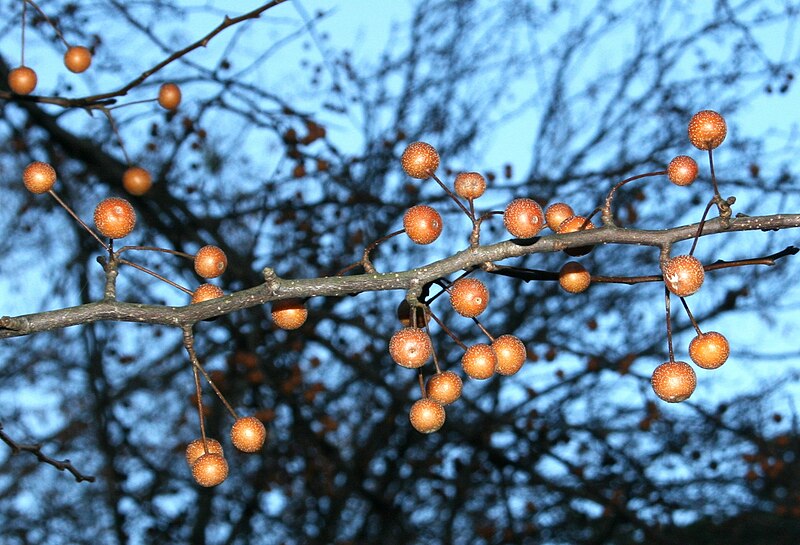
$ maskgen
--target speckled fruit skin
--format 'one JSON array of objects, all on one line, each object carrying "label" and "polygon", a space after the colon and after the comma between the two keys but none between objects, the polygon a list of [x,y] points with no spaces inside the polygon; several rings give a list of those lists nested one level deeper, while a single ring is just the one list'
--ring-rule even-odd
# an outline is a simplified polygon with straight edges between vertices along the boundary
[{"label": "speckled fruit skin", "polygon": [[424,205],[417,205],[408,209],[405,213],[403,219],[403,226],[408,237],[414,242],[418,244],[425,245],[432,243],[440,236],[443,226],[442,218],[438,212],[430,206]]},{"label": "speckled fruit skin", "polygon": [[710,110],[704,110],[695,114],[691,119],[688,126],[688,135],[691,143],[699,149],[704,150],[716,149],[725,139],[727,134],[727,126],[723,117],[717,112]]},{"label": "speckled fruit skin", "polygon": [[685,362],[679,361],[670,361],[659,365],[654,371],[651,380],[651,384],[656,395],[663,400],[670,403],[674,403],[683,401],[689,398],[695,390],[696,384],[696,374],[690,365]]},{"label": "speckled fruit skin", "polygon": [[36,161],[29,164],[23,171],[23,183],[30,192],[37,194],[45,193],[51,189],[55,183],[57,178],[56,172],[50,164],[43,162]]},{"label": "speckled fruit skin", "polygon": [[27,95],[33,92],[37,84],[38,80],[36,73],[34,70],[26,66],[21,66],[11,70],[8,75],[7,81],[10,89],[15,93],[19,95]]},{"label": "speckled fruit skin", "polygon": [[703,284],[704,278],[704,270],[701,262],[692,256],[688,255],[679,255],[667,260],[662,265],[662,271],[666,287],[672,293],[680,297],[687,297],[697,292]]},{"label": "speckled fruit skin", "polygon": [[128,235],[134,229],[136,222],[136,215],[134,210],[130,203],[126,200],[120,198],[112,197],[104,200],[96,206],[94,213],[94,221],[95,225],[102,235],[108,238],[115,239],[120,239]]},{"label": "speckled fruit skin", "polygon": [[223,290],[217,286],[212,284],[201,284],[195,291],[192,296],[191,301],[192,304],[199,303],[223,296],[224,294]]},{"label": "speckled fruit skin", "polygon": [[130,194],[136,196],[141,196],[148,192],[152,186],[152,178],[149,172],[141,167],[135,166],[127,169],[123,174],[123,178],[122,180],[124,189]]},{"label": "speckled fruit skin", "polygon": [[558,231],[560,225],[567,219],[574,216],[574,210],[568,204],[561,202],[557,202],[548,206],[545,211],[545,217],[547,225],[552,230],[556,232]]},{"label": "speckled fruit skin", "polygon": [[179,105],[182,98],[182,94],[179,86],[173,83],[165,83],[160,87],[158,95],[158,102],[160,106],[168,110],[175,110]]},{"label": "speckled fruit skin", "polygon": [[[564,234],[576,232],[582,230],[587,230],[594,229],[594,224],[590,221],[587,222],[585,217],[576,215],[568,218],[561,223],[556,231],[559,234]],[[585,255],[592,251],[593,246],[580,246],[582,247],[567,248],[564,252],[569,255],[575,257]]]},{"label": "speckled fruit skin", "polygon": [[201,455],[192,465],[192,473],[193,477],[198,484],[204,487],[211,487],[219,485],[227,478],[228,472],[228,465],[223,455],[212,453]]},{"label": "speckled fruit skin", "polygon": [[407,368],[419,368],[429,360],[432,355],[432,346],[431,341],[428,335],[423,329],[407,327],[396,332],[390,339],[389,348],[390,355],[397,364]]},{"label": "speckled fruit skin", "polygon": [[479,280],[472,278],[462,278],[455,281],[450,289],[450,301],[455,311],[461,315],[470,318],[480,315],[487,307],[489,300],[489,292],[485,285]]},{"label": "speckled fruit skin", "polygon": [[476,344],[467,348],[461,362],[463,370],[471,379],[484,380],[493,376],[497,363],[497,358],[492,348],[486,344]]},{"label": "speckled fruit skin", "polygon": [[544,214],[539,204],[535,200],[524,198],[519,198],[510,202],[505,209],[503,217],[504,224],[509,233],[515,237],[520,238],[531,238],[537,235],[545,225]]},{"label": "speckled fruit skin", "polygon": [[231,431],[231,439],[234,446],[239,450],[243,452],[250,453],[256,452],[262,448],[266,438],[266,430],[262,422],[253,416],[238,418],[233,425]]},{"label": "speckled fruit skin", "polygon": [[411,308],[407,300],[403,299],[398,306],[397,311],[397,317],[401,324],[405,327],[422,326],[427,324],[430,320],[430,315],[426,315],[424,308],[421,306],[416,306],[416,324],[412,323]]},{"label": "speckled fruit skin", "polygon": [[271,316],[275,325],[281,329],[288,330],[294,330],[299,328],[306,322],[308,315],[308,311],[303,301],[299,299],[288,299],[273,302],[272,307]]},{"label": "speckled fruit skin", "polygon": [[667,170],[668,179],[674,184],[680,186],[688,186],[694,182],[698,175],[698,165],[694,159],[685,155],[679,155],[672,159],[669,164]]},{"label": "speckled fruit skin", "polygon": [[455,177],[454,186],[455,193],[465,199],[472,200],[479,198],[484,194],[486,187],[486,182],[484,177],[480,174],[476,172],[461,172]]},{"label": "speckled fruit skin", "polygon": [[440,160],[438,153],[434,147],[427,143],[423,142],[413,142],[407,146],[401,157],[401,165],[406,174],[414,178],[421,179],[427,179],[435,172],[439,165]]},{"label": "speckled fruit skin", "polygon": [[492,343],[491,347],[496,356],[496,363],[495,370],[498,374],[507,376],[517,373],[521,368],[525,362],[527,353],[525,346],[520,339],[515,336],[506,334],[496,338]]},{"label": "speckled fruit skin", "polygon": [[64,56],[64,63],[68,70],[74,73],[81,73],[85,71],[90,67],[92,60],[92,54],[88,48],[81,46],[70,46]]},{"label": "speckled fruit skin", "polygon": [[199,249],[195,256],[194,263],[194,268],[197,274],[204,278],[215,278],[221,275],[226,270],[227,264],[227,258],[225,252],[218,247],[212,245],[208,245]]},{"label": "speckled fruit skin", "polygon": [[689,349],[689,354],[692,361],[700,367],[706,369],[716,369],[726,362],[730,352],[729,344],[725,336],[717,332],[711,331],[697,336],[690,342]]},{"label": "speckled fruit skin", "polygon": [[429,399],[420,399],[413,404],[409,413],[409,419],[412,425],[418,432],[427,434],[432,433],[440,429],[444,423],[446,416],[445,411],[441,404]]},{"label": "speckled fruit skin", "polygon": [[560,270],[559,275],[559,285],[566,291],[575,294],[585,291],[591,285],[591,275],[580,263],[572,261],[564,264]]},{"label": "speckled fruit skin", "polygon": [[[189,443],[186,448],[186,458],[187,464],[191,467],[198,458],[205,453],[205,451],[202,438],[198,438]],[[209,453],[213,453],[223,455],[223,449],[221,444],[217,440],[210,438],[206,438],[206,444]]]},{"label": "speckled fruit skin", "polygon": [[445,371],[433,375],[428,381],[426,387],[426,391],[428,398],[443,405],[447,405],[452,403],[460,397],[463,387],[463,383],[460,377],[455,373],[451,371]]}]

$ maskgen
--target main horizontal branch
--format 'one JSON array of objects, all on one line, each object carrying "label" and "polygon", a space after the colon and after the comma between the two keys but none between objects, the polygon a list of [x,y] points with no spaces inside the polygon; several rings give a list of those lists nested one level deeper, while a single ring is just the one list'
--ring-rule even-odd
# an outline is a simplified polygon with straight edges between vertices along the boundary
[{"label": "main horizontal branch", "polygon": [[[342,296],[371,291],[403,290],[415,292],[428,283],[460,271],[527,255],[560,251],[568,248],[610,244],[654,246],[667,253],[673,243],[695,237],[698,226],[694,224],[661,230],[648,230],[607,226],[592,230],[560,235],[556,234],[528,239],[515,239],[493,244],[466,249],[451,256],[414,269],[404,271],[299,279],[281,279],[270,269],[265,269],[263,284],[199,304],[179,307],[122,302],[115,300],[105,300],[73,307],[13,317],[0,317],[0,338],[10,338],[101,321],[118,321],[165,325],[183,328],[203,320],[220,316],[280,299],[322,296]],[[800,214],[780,214],[767,216],[746,216],[728,220],[714,219],[705,223],[702,236],[723,233],[760,230],[767,231],[800,227]]]}]

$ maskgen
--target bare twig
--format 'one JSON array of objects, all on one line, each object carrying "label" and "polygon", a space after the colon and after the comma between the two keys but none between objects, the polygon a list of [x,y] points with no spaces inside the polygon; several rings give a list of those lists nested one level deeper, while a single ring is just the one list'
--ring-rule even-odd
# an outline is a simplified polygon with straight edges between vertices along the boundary
[{"label": "bare twig", "polygon": [[16,442],[8,435],[4,432],[2,423],[0,423],[0,439],[10,447],[14,456],[22,452],[28,452],[34,455],[40,462],[51,465],[60,471],[67,471],[73,475],[77,482],[94,482],[96,477],[89,475],[85,475],[75,468],[68,459],[62,460],[57,460],[46,455],[41,451],[42,445],[38,444],[25,444]]}]

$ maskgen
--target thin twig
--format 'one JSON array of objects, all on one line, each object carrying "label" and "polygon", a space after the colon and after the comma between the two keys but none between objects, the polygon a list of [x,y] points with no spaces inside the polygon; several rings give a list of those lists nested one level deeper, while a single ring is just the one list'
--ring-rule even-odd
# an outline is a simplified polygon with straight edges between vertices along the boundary
[{"label": "thin twig", "polygon": [[46,455],[41,451],[42,445],[38,444],[25,444],[16,442],[8,435],[4,432],[2,423],[0,423],[0,439],[10,447],[13,455],[17,455],[21,452],[28,452],[34,455],[40,462],[51,465],[60,471],[67,471],[73,475],[77,482],[87,481],[88,482],[94,482],[96,477],[89,475],[85,475],[75,468],[68,459],[62,460],[57,460]]}]

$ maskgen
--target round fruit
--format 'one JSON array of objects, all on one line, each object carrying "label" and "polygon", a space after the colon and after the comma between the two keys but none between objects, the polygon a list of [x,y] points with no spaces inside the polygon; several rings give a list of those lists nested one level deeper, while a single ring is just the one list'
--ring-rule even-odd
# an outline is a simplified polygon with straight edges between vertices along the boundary
[{"label": "round fruit", "polygon": [[574,211],[567,203],[557,202],[548,206],[545,211],[545,218],[548,226],[554,231],[558,231],[559,226],[567,219],[574,215]]},{"label": "round fruit", "polygon": [[570,261],[563,265],[559,273],[559,284],[564,290],[570,293],[580,293],[586,290],[589,286],[591,282],[591,276],[587,270],[578,262]]},{"label": "round fruit", "polygon": [[276,301],[272,303],[272,307],[271,316],[275,325],[281,329],[288,330],[295,330],[302,326],[305,322],[308,316],[308,311],[303,300],[299,299],[286,299],[284,300]]},{"label": "round fruit", "polygon": [[19,95],[27,95],[34,91],[37,84],[37,76],[34,70],[26,66],[21,66],[11,70],[8,75],[7,81],[10,89],[15,93]]},{"label": "round fruit", "polygon": [[192,304],[199,303],[223,296],[224,294],[223,290],[216,285],[208,284],[201,284],[195,291],[192,296],[191,301]]},{"label": "round fruit", "polygon": [[177,84],[171,83],[166,83],[160,86],[158,97],[158,101],[159,105],[168,110],[174,110],[179,106],[182,96],[180,89]]},{"label": "round fruit", "polygon": [[390,340],[389,347],[389,351],[390,355],[395,362],[403,367],[412,368],[418,368],[425,364],[432,355],[433,350],[431,341],[428,335],[423,329],[408,327],[400,330],[393,334]]},{"label": "round fruit", "polygon": [[716,369],[725,363],[729,355],[730,351],[729,344],[725,336],[717,332],[710,331],[697,336],[690,342],[689,349],[689,354],[692,361],[700,367],[706,369]]},{"label": "round fruit", "polygon": [[211,453],[201,455],[192,466],[192,473],[193,477],[198,484],[204,487],[211,487],[219,485],[225,480],[228,474],[228,465],[224,457],[221,454]]},{"label": "round fruit", "polygon": [[266,439],[266,430],[262,422],[253,416],[238,418],[233,425],[231,431],[231,437],[233,445],[240,451],[250,453],[255,452],[261,449]]},{"label": "round fruit", "polygon": [[495,339],[492,343],[491,347],[495,354],[496,358],[496,363],[495,370],[498,374],[505,375],[512,375],[519,371],[526,360],[527,352],[524,343],[518,338],[512,335],[506,334]]},{"label": "round fruit", "polygon": [[456,177],[454,183],[455,193],[463,198],[471,200],[477,199],[484,194],[486,187],[486,182],[484,177],[480,174],[476,172],[461,172]]},{"label": "round fruit", "polygon": [[696,385],[696,376],[694,371],[688,363],[680,361],[669,361],[658,366],[654,371],[651,380],[651,384],[656,395],[663,400],[667,402],[674,403],[683,401],[689,398],[695,389]]},{"label": "round fruit", "polygon": [[669,164],[667,170],[668,179],[674,184],[680,186],[687,186],[693,183],[698,175],[698,166],[695,160],[689,156],[679,155],[672,159]]},{"label": "round fruit", "polygon": [[418,431],[422,433],[431,433],[440,429],[444,423],[446,415],[444,409],[440,403],[429,399],[420,399],[413,404],[410,410],[409,417],[412,426]]},{"label": "round fruit", "polygon": [[426,393],[428,398],[442,405],[447,405],[457,400],[461,395],[463,383],[460,377],[455,373],[451,371],[440,372],[432,376],[428,381],[426,387]]},{"label": "round fruit", "polygon": [[693,294],[699,290],[704,280],[704,268],[700,261],[692,256],[688,255],[679,255],[666,261],[662,265],[662,270],[665,284],[669,291],[680,297],[685,297]]},{"label": "round fruit", "polygon": [[94,221],[95,225],[102,235],[108,238],[115,239],[120,239],[128,235],[134,229],[136,221],[136,215],[134,209],[127,200],[119,198],[112,197],[104,200],[96,206],[94,213]]},{"label": "round fruit", "polygon": [[436,210],[429,206],[425,205],[417,205],[408,209],[405,213],[403,219],[403,225],[407,235],[413,242],[423,245],[429,244],[436,240],[442,232],[443,224],[441,216]]},{"label": "round fruit", "polygon": [[439,156],[435,148],[429,144],[424,142],[413,142],[407,146],[401,157],[401,164],[403,169],[409,176],[420,179],[427,179],[435,172],[439,165]]},{"label": "round fruit", "polygon": [[545,225],[544,215],[540,206],[536,201],[526,198],[518,198],[509,203],[504,211],[503,220],[506,228],[514,237],[521,238],[530,238],[536,236]]},{"label": "round fruit", "polygon": [[417,325],[426,325],[430,320],[430,316],[426,314],[424,308],[421,306],[416,306],[416,324],[412,324],[411,308],[407,300],[403,299],[398,306],[397,311],[397,318],[404,327],[411,327]]},{"label": "round fruit", "polygon": [[[206,453],[202,438],[194,440],[187,445],[186,452],[186,460],[190,468],[199,457]],[[223,455],[223,449],[221,445],[216,439],[206,438],[206,447],[209,453]]]},{"label": "round fruit", "polygon": [[124,173],[122,181],[124,189],[129,193],[136,196],[140,196],[146,193],[152,187],[152,178],[150,174],[146,169],[136,166],[128,168]]},{"label": "round fruit", "polygon": [[70,46],[64,56],[64,65],[72,72],[77,73],[81,73],[85,71],[90,67],[92,60],[92,54],[88,48],[81,46]]},{"label": "round fruit", "polygon": [[480,315],[486,308],[489,301],[489,292],[485,285],[479,280],[472,278],[460,278],[454,282],[450,289],[450,301],[455,311],[461,315],[470,318]]},{"label": "round fruit", "polygon": [[727,126],[723,117],[717,112],[710,110],[704,110],[695,114],[691,119],[688,126],[688,135],[691,142],[694,146],[702,150],[710,150],[716,148],[723,142],[726,137],[727,131]]},{"label": "round fruit", "polygon": [[[585,230],[595,229],[591,221],[587,221],[585,217],[573,215],[562,222],[556,231],[559,234],[565,234]],[[563,250],[569,255],[575,257],[587,254],[592,250],[593,246],[582,246]]]},{"label": "round fruit", "polygon": [[214,278],[219,276],[226,270],[227,264],[227,258],[225,252],[218,247],[212,245],[208,245],[201,248],[196,254],[194,260],[194,267],[197,274],[204,278]]},{"label": "round fruit", "polygon": [[493,349],[488,344],[476,344],[467,348],[461,362],[464,371],[470,378],[481,380],[490,378],[494,374],[497,363],[497,358]]},{"label": "round fruit", "polygon": [[48,163],[36,161],[28,165],[23,172],[23,182],[26,188],[31,192],[37,194],[43,193],[48,191],[52,188],[56,181],[57,176],[53,167]]}]

